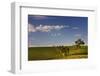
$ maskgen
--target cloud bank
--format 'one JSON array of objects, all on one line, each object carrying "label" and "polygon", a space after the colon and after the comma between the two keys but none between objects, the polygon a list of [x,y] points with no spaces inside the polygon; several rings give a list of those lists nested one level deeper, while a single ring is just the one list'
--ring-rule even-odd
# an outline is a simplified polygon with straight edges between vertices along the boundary
[{"label": "cloud bank", "polygon": [[66,27],[67,27],[69,26],[59,25],[42,25],[40,24],[39,26],[31,25],[33,24],[28,24],[28,31],[31,32],[38,32],[36,31],[45,32],[49,32],[53,30],[60,30]]}]

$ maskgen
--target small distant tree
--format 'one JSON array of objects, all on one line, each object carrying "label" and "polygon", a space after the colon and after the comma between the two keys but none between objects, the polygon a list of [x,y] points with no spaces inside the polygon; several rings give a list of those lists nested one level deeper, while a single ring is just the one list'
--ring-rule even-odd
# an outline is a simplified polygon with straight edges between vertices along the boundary
[{"label": "small distant tree", "polygon": [[79,39],[75,41],[76,47],[79,48],[80,48],[80,45],[84,45],[86,43],[81,39]]}]

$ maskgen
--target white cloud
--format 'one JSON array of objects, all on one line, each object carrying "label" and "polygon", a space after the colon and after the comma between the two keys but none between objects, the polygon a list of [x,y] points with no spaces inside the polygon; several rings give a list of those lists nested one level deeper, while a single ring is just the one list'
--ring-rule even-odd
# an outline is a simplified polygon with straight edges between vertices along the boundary
[{"label": "white cloud", "polygon": [[37,26],[36,29],[38,31],[44,32],[48,32],[52,30],[54,28],[52,26],[44,25],[46,26],[41,25],[39,26]]},{"label": "white cloud", "polygon": [[49,32],[53,30],[59,30],[66,27],[67,26],[61,25],[41,25],[41,24],[38,26],[34,26],[36,25],[29,24],[29,30],[28,28],[29,32],[34,32],[38,31],[43,32]]},{"label": "white cloud", "polygon": [[36,32],[36,30],[34,26],[35,25],[28,24],[28,31],[31,32]]},{"label": "white cloud", "polygon": [[64,26],[62,24],[61,26],[57,25],[52,27],[55,27],[53,28],[58,30],[64,28]]}]

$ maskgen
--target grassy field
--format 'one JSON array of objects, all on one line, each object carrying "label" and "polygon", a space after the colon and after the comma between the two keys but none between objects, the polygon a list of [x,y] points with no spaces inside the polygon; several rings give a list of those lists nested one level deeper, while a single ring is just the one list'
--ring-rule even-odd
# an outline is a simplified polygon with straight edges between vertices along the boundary
[{"label": "grassy field", "polygon": [[[65,52],[62,52],[61,49],[60,49],[57,47],[29,47],[28,50],[28,59],[29,61],[36,60],[45,60],[58,59],[75,59],[84,58],[88,58],[88,47],[86,46],[82,46],[79,48],[77,48],[73,46],[64,46],[64,48],[69,48],[69,52],[68,50],[65,50]],[[68,54],[65,54],[66,53]]]}]

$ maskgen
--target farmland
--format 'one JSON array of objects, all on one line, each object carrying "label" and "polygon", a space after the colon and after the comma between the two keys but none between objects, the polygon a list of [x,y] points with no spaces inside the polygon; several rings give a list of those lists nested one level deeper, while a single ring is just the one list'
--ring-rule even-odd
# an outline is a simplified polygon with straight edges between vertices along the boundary
[{"label": "farmland", "polygon": [[[36,60],[46,60],[61,59],[77,59],[84,58],[88,58],[88,46],[81,46],[78,48],[77,48],[74,46],[64,46],[65,50],[64,48],[64,53],[61,48],[62,47],[59,47],[55,46],[57,47],[53,46],[51,47],[29,47],[28,50],[28,59],[29,61]],[[69,48],[69,50],[66,49]]]}]

